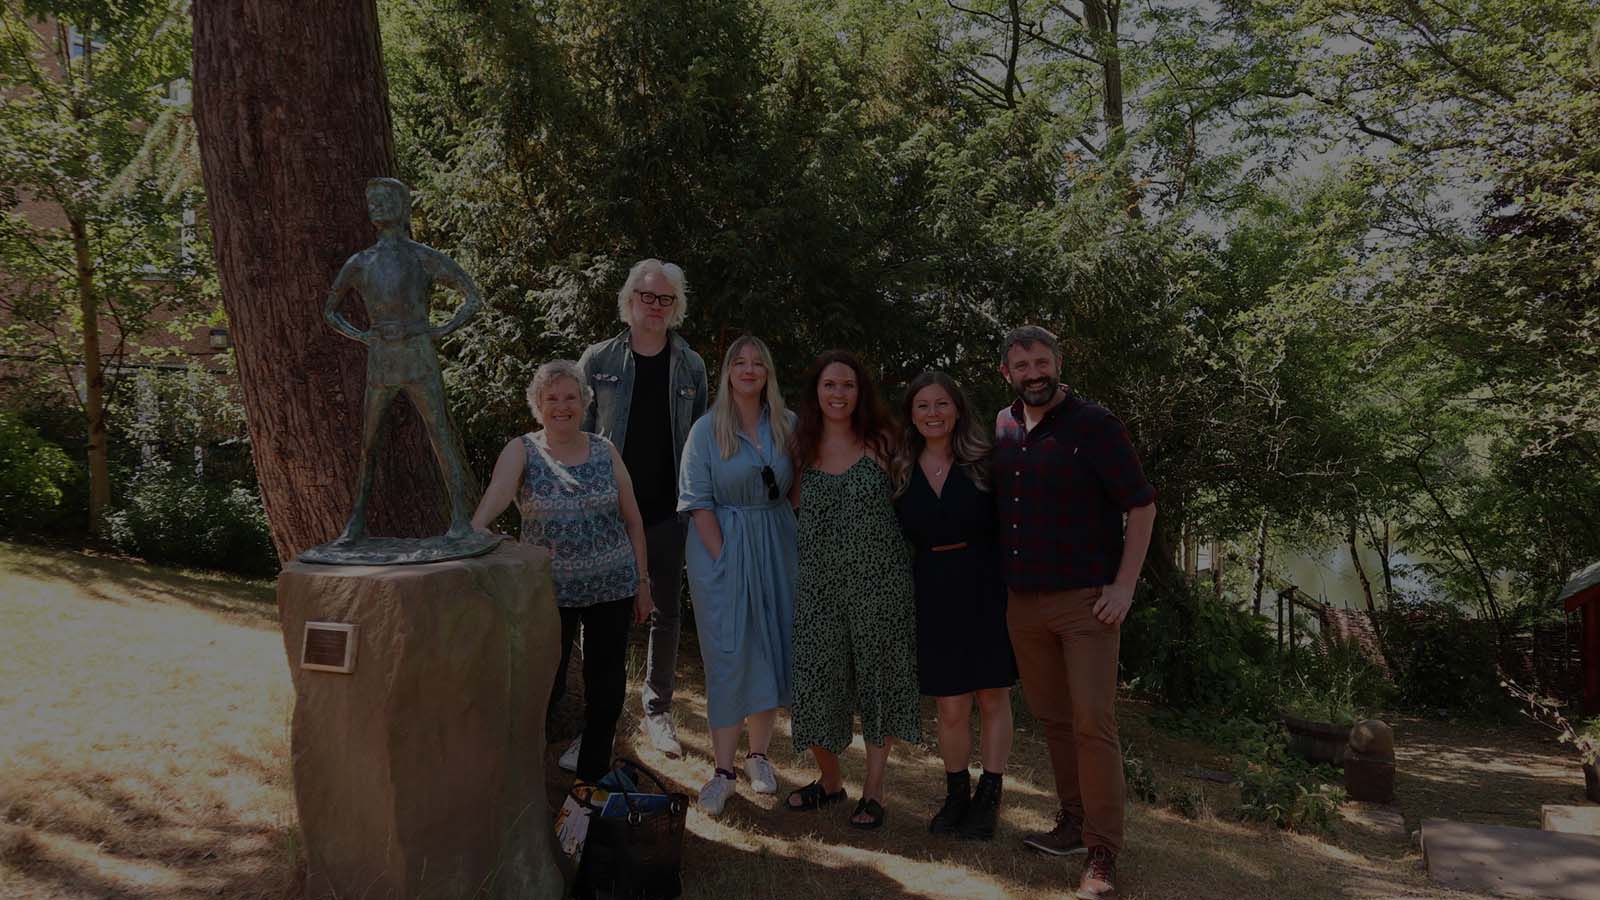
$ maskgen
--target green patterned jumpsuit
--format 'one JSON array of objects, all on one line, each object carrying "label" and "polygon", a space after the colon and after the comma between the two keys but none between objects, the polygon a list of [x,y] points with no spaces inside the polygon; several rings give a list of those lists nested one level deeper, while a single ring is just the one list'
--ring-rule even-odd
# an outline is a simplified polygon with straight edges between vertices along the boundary
[{"label": "green patterned jumpsuit", "polygon": [[887,737],[918,742],[920,719],[916,664],[915,607],[910,550],[898,525],[892,502],[890,477],[865,453],[860,460],[837,476],[810,467],[802,474],[798,532],[799,566],[794,627],[792,733],[796,750],[818,746],[840,754],[852,741],[852,716],[859,712],[864,739],[880,747]]}]

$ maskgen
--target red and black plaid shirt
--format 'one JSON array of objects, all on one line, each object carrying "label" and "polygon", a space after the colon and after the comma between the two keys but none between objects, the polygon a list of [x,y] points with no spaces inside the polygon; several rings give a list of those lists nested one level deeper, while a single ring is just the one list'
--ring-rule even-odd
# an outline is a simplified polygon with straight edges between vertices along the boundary
[{"label": "red and black plaid shirt", "polygon": [[1026,429],[1022,401],[998,412],[992,472],[999,517],[1007,586],[1012,590],[1035,592],[1102,586],[1113,581],[1120,565],[1124,538],[1123,512],[1154,502],[1156,492],[1147,482],[1125,426],[1105,408],[1066,392],[1065,399],[1050,410],[1030,432]]}]

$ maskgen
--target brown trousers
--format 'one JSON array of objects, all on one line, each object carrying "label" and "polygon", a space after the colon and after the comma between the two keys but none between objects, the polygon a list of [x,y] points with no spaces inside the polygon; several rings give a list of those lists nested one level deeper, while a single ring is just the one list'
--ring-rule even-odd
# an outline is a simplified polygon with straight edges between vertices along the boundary
[{"label": "brown trousers", "polygon": [[1046,737],[1061,809],[1083,821],[1083,838],[1088,847],[1104,846],[1117,853],[1122,848],[1126,788],[1114,706],[1117,682],[1120,627],[1105,625],[1094,616],[1093,607],[1102,589],[1088,588],[1056,592],[1009,592],[1008,628],[1026,700],[1034,717],[1040,721]]}]

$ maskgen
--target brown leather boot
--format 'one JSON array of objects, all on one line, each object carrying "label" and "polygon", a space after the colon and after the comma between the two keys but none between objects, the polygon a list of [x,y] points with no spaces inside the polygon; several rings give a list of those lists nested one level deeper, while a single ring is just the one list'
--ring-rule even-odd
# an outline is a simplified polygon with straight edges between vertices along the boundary
[{"label": "brown leather boot", "polygon": [[1116,900],[1117,894],[1115,886],[1115,869],[1116,853],[1108,847],[1096,846],[1088,849],[1088,858],[1075,896],[1080,900]]},{"label": "brown leather boot", "polygon": [[1082,837],[1082,820],[1061,809],[1057,814],[1055,825],[1050,831],[1026,834],[1023,840],[1024,845],[1032,849],[1055,856],[1066,856],[1084,853],[1085,849]]}]

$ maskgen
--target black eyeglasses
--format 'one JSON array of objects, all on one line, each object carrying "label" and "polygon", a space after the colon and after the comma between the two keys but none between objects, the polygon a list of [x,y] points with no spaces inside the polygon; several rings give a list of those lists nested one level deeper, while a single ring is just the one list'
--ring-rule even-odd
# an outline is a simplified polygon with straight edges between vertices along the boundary
[{"label": "black eyeglasses", "polygon": [[763,482],[767,489],[769,501],[774,501],[778,499],[779,495],[779,490],[774,471],[770,465],[764,465],[761,470],[761,477]]},{"label": "black eyeglasses", "polygon": [[640,290],[635,290],[641,303],[665,309],[671,307],[677,299],[675,294],[667,293],[661,294]]}]

